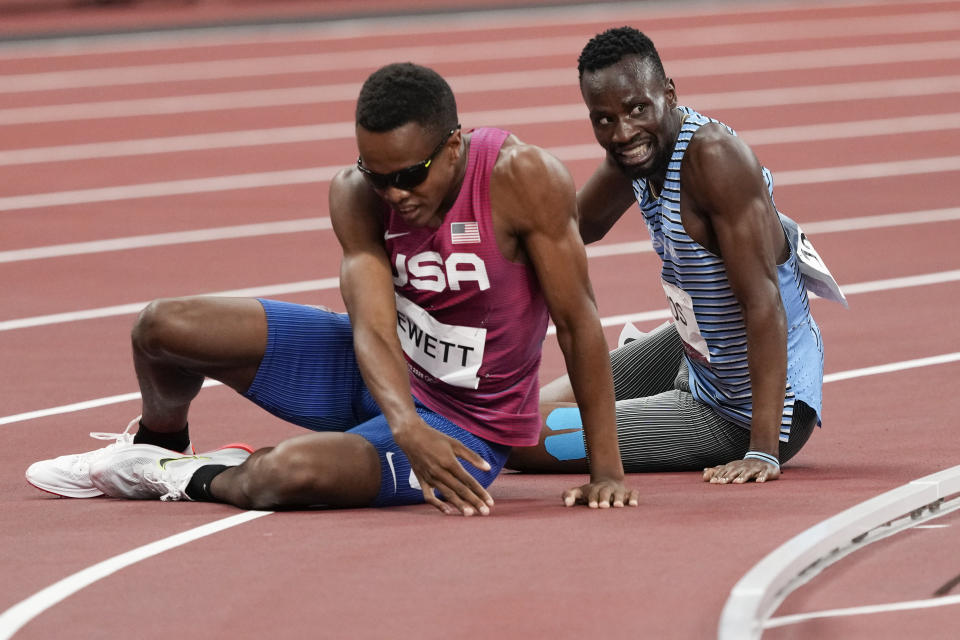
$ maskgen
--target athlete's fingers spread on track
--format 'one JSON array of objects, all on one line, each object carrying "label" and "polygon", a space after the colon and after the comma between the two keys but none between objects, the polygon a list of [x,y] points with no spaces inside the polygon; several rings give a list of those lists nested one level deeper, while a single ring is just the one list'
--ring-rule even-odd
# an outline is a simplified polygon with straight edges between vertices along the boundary
[{"label": "athlete's fingers spread on track", "polygon": [[634,489],[629,489],[621,482],[609,480],[603,480],[590,483],[565,491],[562,497],[565,505],[569,507],[578,504],[586,504],[591,508],[602,508],[630,506],[639,506],[639,492]]},{"label": "athlete's fingers spread on track", "polygon": [[462,443],[423,424],[421,428],[413,428],[395,433],[395,440],[405,453],[417,478],[424,490],[424,495],[427,502],[439,508],[438,501],[432,500],[425,487],[429,485],[437,489],[464,514],[479,512],[487,516],[492,499],[475,478],[466,471],[458,458],[475,459],[478,467],[489,468],[489,464],[477,456]]},{"label": "athlete's fingers spread on track", "polygon": [[419,479],[422,488],[425,501],[439,510],[445,515],[455,515],[460,512],[455,507],[436,497],[433,486],[427,482]]},{"label": "athlete's fingers spread on track", "polygon": [[570,507],[578,503],[583,503],[584,501],[582,487],[578,487],[565,491],[562,497],[565,505],[565,506]]},{"label": "athlete's fingers spread on track", "polygon": [[[489,471],[491,468],[490,464],[481,456],[459,441],[454,441],[454,446],[456,450],[456,454],[458,458],[465,460],[475,467],[483,471]],[[493,499],[476,478],[459,465],[457,472],[458,477],[466,484],[470,487],[475,494],[480,496],[485,504],[492,507],[494,503]]]},{"label": "athlete's fingers spread on track", "polygon": [[775,480],[779,477],[780,473],[776,466],[760,460],[751,459],[733,461],[729,463],[704,470],[703,480],[715,484],[742,484],[754,480],[758,482],[765,482],[769,480]]},{"label": "athlete's fingers spread on track", "polygon": [[447,475],[438,478],[442,483],[444,495],[465,515],[473,515],[474,511],[489,516],[492,499],[475,478],[458,464],[459,469],[451,469]]},{"label": "athlete's fingers spread on track", "polygon": [[428,481],[438,489],[446,500],[452,504],[464,515],[472,515],[478,512],[484,515],[489,515],[492,499],[479,482],[465,470],[455,457],[451,464],[439,466],[431,470]]},{"label": "athlete's fingers spread on track", "polygon": [[627,506],[638,506],[639,502],[639,492],[635,489],[629,489],[625,486],[621,486],[614,491],[613,498],[613,506],[617,508]]},{"label": "athlete's fingers spread on track", "polygon": [[611,498],[613,493],[613,489],[606,485],[594,485],[590,492],[589,507],[609,508],[611,504]]},{"label": "athlete's fingers spread on track", "polygon": [[704,468],[702,479],[706,482],[710,482],[724,467],[721,465],[720,466],[710,467]]}]

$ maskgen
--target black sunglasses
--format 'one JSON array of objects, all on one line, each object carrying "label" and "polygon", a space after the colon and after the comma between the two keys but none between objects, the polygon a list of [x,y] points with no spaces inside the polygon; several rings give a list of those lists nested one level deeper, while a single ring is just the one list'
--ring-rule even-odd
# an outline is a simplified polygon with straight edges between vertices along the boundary
[{"label": "black sunglasses", "polygon": [[432,161],[441,150],[452,135],[461,128],[459,124],[446,134],[427,159],[419,163],[390,173],[382,174],[371,171],[362,164],[362,158],[358,157],[357,162],[357,167],[374,188],[382,190],[392,186],[402,190],[410,190],[426,180]]}]

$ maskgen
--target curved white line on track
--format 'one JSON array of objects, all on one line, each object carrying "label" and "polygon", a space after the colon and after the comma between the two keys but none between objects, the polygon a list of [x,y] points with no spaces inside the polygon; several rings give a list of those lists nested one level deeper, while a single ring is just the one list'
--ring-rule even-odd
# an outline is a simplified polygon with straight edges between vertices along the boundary
[{"label": "curved white line on track", "polygon": [[914,480],[855,505],[808,528],[794,536],[769,553],[749,570],[733,587],[722,610],[717,637],[721,640],[758,640],[767,626],[768,618],[796,588],[811,581],[825,568],[877,541],[960,509],[960,466],[954,466]]},{"label": "curved white line on track", "polygon": [[100,562],[63,579],[27,598],[0,614],[0,640],[5,640],[11,637],[21,628],[39,614],[87,586],[124,568],[151,557],[201,538],[273,513],[269,511],[245,511],[148,544]]},{"label": "curved white line on track", "polygon": [[780,627],[795,624],[809,620],[836,617],[852,616],[899,611],[922,609],[960,604],[960,595],[955,595],[921,600],[897,602],[877,605],[868,605],[848,608],[827,610],[771,618],[763,625],[764,629]]},{"label": "curved white line on track", "polygon": [[[192,541],[272,513],[268,511],[246,511],[140,547],[92,566],[68,577],[36,593],[0,614],[0,640],[6,640],[36,616],[83,588],[132,564]],[[960,352],[941,356],[889,364],[877,367],[837,373],[824,377],[837,380],[905,369],[915,366],[928,366],[945,362],[960,360]],[[131,400],[139,397],[139,392],[67,406],[48,411],[45,415],[75,411],[111,403]],[[42,411],[0,418],[0,424],[42,417]],[[771,624],[786,618],[769,620],[767,626],[781,626],[795,621]],[[822,615],[804,614],[812,617],[825,617],[829,612],[821,612]],[[942,604],[954,604],[943,602],[952,598],[938,598]]]}]

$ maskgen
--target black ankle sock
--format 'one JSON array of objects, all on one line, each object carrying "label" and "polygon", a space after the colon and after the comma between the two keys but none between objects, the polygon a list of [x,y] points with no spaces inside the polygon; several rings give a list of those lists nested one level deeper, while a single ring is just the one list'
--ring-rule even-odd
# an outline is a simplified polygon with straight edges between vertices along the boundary
[{"label": "black ankle sock", "polygon": [[191,478],[185,488],[186,495],[193,500],[198,501],[222,502],[211,494],[210,488],[213,478],[229,468],[227,465],[212,464],[199,467]]},{"label": "black ankle sock", "polygon": [[134,437],[133,443],[138,444],[148,444],[165,448],[178,452],[184,452],[190,445],[190,439],[188,429],[188,425],[185,425],[182,430],[170,433],[162,433],[153,431],[148,428],[140,421],[138,430]]}]

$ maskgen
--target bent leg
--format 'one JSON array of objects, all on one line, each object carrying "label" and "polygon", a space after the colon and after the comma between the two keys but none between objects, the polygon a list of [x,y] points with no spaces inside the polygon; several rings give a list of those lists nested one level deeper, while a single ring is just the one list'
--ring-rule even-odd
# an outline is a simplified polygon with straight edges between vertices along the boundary
[{"label": "bent leg", "polygon": [[[674,388],[674,383],[683,360],[683,344],[673,324],[666,324],[656,328],[641,338],[633,340],[610,352],[611,367],[614,383],[615,400],[652,396]],[[568,376],[565,375],[541,387],[540,403],[573,403],[575,400]]]},{"label": "bent leg", "polygon": [[255,376],[267,342],[267,322],[262,306],[256,299],[197,297],[158,300],[151,303],[140,313],[132,331],[132,341],[134,364],[143,399],[142,421],[152,432],[167,433],[182,430],[186,424],[189,405],[199,392],[205,376],[216,379],[242,393],[248,388]]}]

